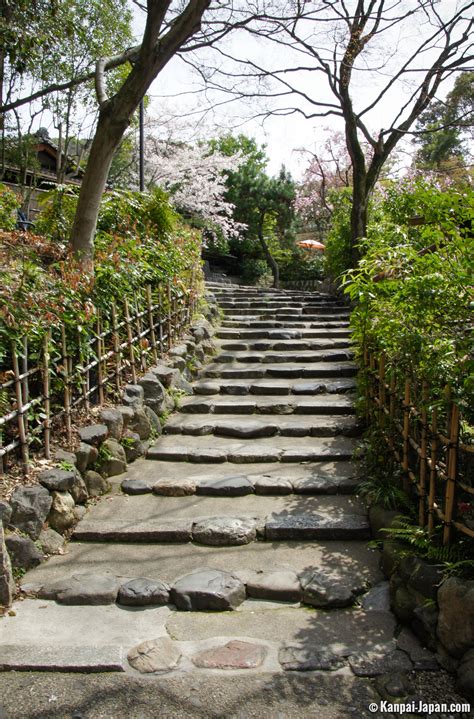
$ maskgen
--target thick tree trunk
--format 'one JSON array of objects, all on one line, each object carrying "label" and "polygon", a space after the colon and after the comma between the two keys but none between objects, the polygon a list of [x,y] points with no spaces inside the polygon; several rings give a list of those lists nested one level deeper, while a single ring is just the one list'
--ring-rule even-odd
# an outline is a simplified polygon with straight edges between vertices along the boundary
[{"label": "thick tree trunk", "polygon": [[129,117],[118,118],[114,116],[111,106],[100,112],[97,128],[91,149],[86,171],[83,180],[71,235],[71,243],[74,256],[87,272],[91,272],[93,268],[93,242],[97,221],[99,206],[105,187],[110,167],[114,154],[129,123]]},{"label": "thick tree trunk", "polygon": [[279,288],[279,268],[277,263],[271,254],[264,237],[263,230],[264,214],[261,221],[259,224],[258,233],[258,237],[267,261],[270,266],[272,272],[273,278],[273,288]]}]

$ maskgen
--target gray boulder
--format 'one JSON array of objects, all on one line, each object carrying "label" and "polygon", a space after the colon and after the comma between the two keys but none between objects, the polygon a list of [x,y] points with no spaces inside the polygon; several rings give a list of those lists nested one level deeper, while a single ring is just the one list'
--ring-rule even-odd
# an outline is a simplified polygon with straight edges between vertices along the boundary
[{"label": "gray boulder", "polygon": [[44,555],[38,549],[33,540],[28,537],[21,536],[16,534],[11,534],[6,537],[5,541],[6,547],[10,556],[13,566],[27,570],[39,565],[43,561]]},{"label": "gray boulder", "polygon": [[141,440],[139,434],[131,431],[132,430],[126,430],[123,435],[122,440],[122,446],[124,447],[127,463],[132,462],[141,456],[145,455],[147,450],[148,444]]},{"label": "gray boulder", "polygon": [[50,512],[48,516],[48,522],[50,526],[58,532],[62,533],[73,526],[77,522],[74,513],[75,502],[72,496],[69,492],[52,492],[52,503]]},{"label": "gray boulder", "polygon": [[120,440],[123,430],[124,423],[123,414],[119,410],[112,408],[103,408],[100,413],[100,421],[107,426],[109,438]]},{"label": "gray boulder", "polygon": [[109,490],[110,486],[106,479],[107,478],[102,477],[99,473],[92,470],[88,470],[84,476],[84,480],[90,497],[95,497],[100,496],[104,494]]},{"label": "gray boulder", "polygon": [[94,424],[79,429],[79,436],[82,442],[97,447],[107,438],[108,434],[108,427],[104,424]]},{"label": "gray boulder", "polygon": [[76,471],[75,475],[74,482],[70,490],[70,492],[76,504],[84,504],[89,498],[89,494],[85,483],[79,472]]},{"label": "gray boulder", "polygon": [[119,405],[114,408],[121,414],[123,423],[123,429],[125,430],[128,426],[129,422],[132,420],[134,413],[133,407],[123,405]]},{"label": "gray boulder", "polygon": [[12,494],[10,501],[12,512],[10,522],[12,526],[25,533],[34,540],[37,539],[50,510],[52,503],[52,499],[48,490],[41,486],[31,486],[29,487],[17,487]]},{"label": "gray boulder", "polygon": [[135,407],[133,418],[128,422],[128,428],[130,431],[138,434],[141,440],[145,440],[149,438],[151,433],[151,422],[144,407]]},{"label": "gray boulder", "polygon": [[143,387],[137,385],[129,384],[125,386],[123,393],[123,405],[134,408],[138,407],[143,405],[144,399],[144,392]]},{"label": "gray boulder", "polygon": [[102,444],[103,451],[103,455],[100,459],[100,472],[104,478],[118,475],[126,471],[127,466],[125,450],[117,440],[113,439],[108,439]]},{"label": "gray boulder", "polygon": [[158,416],[155,411],[148,406],[145,406],[144,409],[145,413],[149,420],[151,428],[151,432],[155,437],[161,435],[162,431],[162,427]]},{"label": "gray boulder", "polygon": [[463,655],[457,671],[456,688],[460,693],[474,700],[474,648],[472,648]]},{"label": "gray boulder", "polygon": [[64,548],[66,543],[64,537],[53,529],[50,528],[42,530],[38,540],[44,553],[50,555],[54,555],[60,553]]},{"label": "gray boulder", "polygon": [[173,383],[174,379],[178,373],[177,369],[172,368],[163,364],[159,364],[154,366],[149,369],[149,372],[156,376],[165,388],[169,388]]},{"label": "gray boulder", "polygon": [[144,390],[144,403],[153,410],[156,414],[160,414],[162,411],[164,406],[166,394],[164,387],[158,378],[152,373],[148,372],[139,380],[139,384]]},{"label": "gray boulder", "polygon": [[8,608],[11,604],[16,592],[14,578],[13,578],[11,562],[7,549],[4,536],[3,524],[0,521],[0,607]]},{"label": "gray boulder", "polygon": [[118,593],[117,602],[122,605],[131,606],[162,605],[167,604],[169,600],[170,587],[165,583],[159,580],[155,580],[144,578],[136,578],[122,585],[121,586]]},{"label": "gray boulder", "polygon": [[438,638],[450,654],[460,659],[470,648],[474,647],[474,581],[465,581],[451,576],[442,584],[438,592],[438,599],[439,611],[437,632]]},{"label": "gray boulder", "polygon": [[224,517],[215,517],[197,521],[193,526],[192,532],[193,540],[198,543],[213,546],[235,546],[247,544],[256,540],[257,534],[256,522],[252,518]]},{"label": "gray boulder", "polygon": [[219,611],[236,609],[245,599],[245,586],[238,578],[229,573],[211,569],[201,569],[185,576],[176,581],[171,590],[171,598],[178,608],[187,611],[204,611],[215,610]]},{"label": "gray boulder", "polygon": [[39,482],[51,492],[54,491],[70,491],[75,483],[76,475],[75,470],[65,470],[57,468],[53,468],[42,472],[38,476]]},{"label": "gray boulder", "polygon": [[8,502],[0,500],[0,523],[3,527],[7,527],[9,525],[12,513],[12,509]]},{"label": "gray boulder", "polygon": [[55,452],[54,459],[59,463],[65,463],[72,466],[76,466],[77,460],[76,456],[74,452],[70,452],[63,449],[59,449]]},{"label": "gray boulder", "polygon": [[97,460],[98,456],[98,449],[91,445],[85,443],[81,443],[75,453],[77,462],[76,466],[78,470],[81,474],[84,474],[88,468],[92,466]]},{"label": "gray boulder", "polygon": [[173,381],[172,387],[179,390],[183,393],[187,395],[193,395],[193,387],[189,381],[187,380],[178,372],[176,376]]},{"label": "gray boulder", "polygon": [[354,601],[355,597],[366,589],[365,582],[356,575],[350,575],[346,573],[335,574],[330,570],[327,572],[311,569],[301,574],[300,579],[303,591],[303,602],[316,607],[324,608],[343,607],[350,606]]}]

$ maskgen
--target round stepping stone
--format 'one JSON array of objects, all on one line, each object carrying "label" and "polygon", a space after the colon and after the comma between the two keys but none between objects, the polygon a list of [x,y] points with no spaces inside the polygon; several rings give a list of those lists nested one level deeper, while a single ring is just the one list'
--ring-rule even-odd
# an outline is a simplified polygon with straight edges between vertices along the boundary
[{"label": "round stepping stone", "polygon": [[200,395],[208,395],[219,394],[220,390],[220,386],[218,383],[210,382],[202,382],[194,385],[194,393]]},{"label": "round stepping stone", "polygon": [[178,609],[188,611],[206,611],[213,610],[217,611],[232,610],[238,607],[246,598],[245,585],[235,576],[226,572],[210,569],[202,569],[187,575],[177,580],[171,590],[171,597]]},{"label": "round stepping stone", "polygon": [[242,476],[219,480],[207,481],[202,481],[197,488],[197,494],[208,496],[242,496],[254,493],[254,486],[247,477]]},{"label": "round stepping stone", "polygon": [[250,518],[226,517],[215,517],[202,520],[193,524],[192,535],[193,540],[201,544],[213,546],[235,546],[247,544],[256,540],[256,521]]},{"label": "round stepping stone", "polygon": [[194,481],[190,479],[177,480],[173,480],[160,480],[155,484],[153,486],[153,493],[162,496],[188,496],[196,493],[196,485]]},{"label": "round stepping stone", "polygon": [[167,637],[159,638],[143,642],[129,651],[127,657],[129,662],[132,667],[141,673],[149,673],[169,671],[177,667],[182,655],[172,640]]},{"label": "round stepping stone", "polygon": [[152,487],[146,481],[138,479],[139,480],[125,479],[121,484],[121,488],[124,493],[131,495],[139,495],[149,493],[152,491]]},{"label": "round stepping stone", "polygon": [[325,573],[321,570],[315,571],[311,570],[302,574],[300,578],[303,591],[303,602],[316,607],[324,608],[343,607],[350,606],[354,601],[355,597],[363,592],[366,588],[364,581],[355,575],[349,575],[343,572],[338,573],[332,569]]},{"label": "round stepping stone", "polygon": [[336,670],[344,666],[345,662],[344,657],[332,653],[328,651],[321,651],[295,646],[283,646],[279,651],[279,662],[285,671],[314,671],[318,670],[331,671]]},{"label": "round stepping stone", "polygon": [[248,596],[261,599],[290,602],[299,602],[301,599],[301,587],[300,582],[296,573],[290,570],[283,570],[271,572],[257,572],[253,575],[247,578],[246,586]]},{"label": "round stepping stone", "polygon": [[117,603],[128,606],[163,605],[168,603],[170,587],[162,581],[143,578],[136,578],[122,585],[119,590],[117,599]]},{"label": "round stepping stone", "polygon": [[283,478],[273,477],[267,477],[263,476],[256,480],[254,485],[255,493],[258,495],[290,495],[293,491],[293,486],[291,481],[282,477]]},{"label": "round stepping stone", "polygon": [[197,667],[204,668],[229,670],[240,669],[253,669],[259,667],[262,663],[266,655],[266,649],[262,646],[239,640],[233,640],[223,646],[210,649],[199,653],[192,657],[192,661]]}]

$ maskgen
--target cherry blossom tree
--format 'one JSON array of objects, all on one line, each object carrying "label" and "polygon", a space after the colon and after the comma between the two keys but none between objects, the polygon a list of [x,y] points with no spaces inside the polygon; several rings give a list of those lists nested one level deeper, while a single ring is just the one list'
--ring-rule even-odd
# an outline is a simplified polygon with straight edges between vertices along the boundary
[{"label": "cherry blossom tree", "polygon": [[243,162],[242,154],[225,155],[216,149],[212,150],[206,142],[182,142],[171,139],[162,139],[149,134],[146,140],[145,163],[146,182],[150,186],[157,185],[169,192],[173,204],[182,213],[188,216],[199,218],[209,229],[218,228],[227,240],[237,236],[246,226],[242,223],[235,221],[233,217],[234,204],[224,199],[227,189],[226,180],[230,172],[236,172]]}]

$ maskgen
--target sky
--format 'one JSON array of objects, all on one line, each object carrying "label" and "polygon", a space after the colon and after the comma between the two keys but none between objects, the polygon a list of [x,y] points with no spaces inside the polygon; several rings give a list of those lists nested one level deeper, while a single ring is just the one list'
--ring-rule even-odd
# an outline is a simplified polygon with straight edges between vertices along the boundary
[{"label": "sky", "polygon": [[[332,116],[320,118],[307,119],[297,112],[286,117],[269,116],[265,119],[250,117],[265,109],[258,101],[227,104],[210,111],[202,118],[197,111],[207,103],[202,95],[193,93],[197,86],[198,78],[181,59],[175,57],[161,73],[150,89],[147,116],[149,120],[161,123],[164,118],[171,117],[170,123],[174,132],[189,138],[200,135],[210,137],[230,129],[233,133],[242,132],[255,138],[258,142],[266,144],[269,160],[268,171],[275,175],[283,163],[297,180],[301,178],[308,161],[308,153],[321,146],[330,131],[343,131],[342,118]],[[388,81],[399,65],[401,58],[410,54],[419,46],[420,38],[432,31],[432,27],[410,21],[393,29],[371,42],[366,63],[361,63],[352,90],[355,107],[360,109],[370,103],[380,87]],[[303,58],[291,48],[286,48],[254,38],[243,32],[234,34],[224,47],[227,52],[269,67],[277,67],[308,64],[308,57]],[[376,132],[390,126],[391,120],[410,95],[418,75],[414,73],[392,87],[389,93],[365,118],[369,129]],[[329,103],[332,97],[323,74],[312,71],[295,73],[290,77],[301,91]],[[332,48],[334,44],[333,30],[327,30],[321,39],[319,27],[311,39]],[[209,64],[220,64],[231,72],[233,66],[220,57],[209,55]],[[432,52],[414,59],[413,70],[419,68],[433,57]],[[450,13],[456,4],[455,0],[442,0],[442,11]],[[410,162],[409,144],[405,143],[401,158],[402,165]],[[306,110],[311,109],[305,101],[292,98],[290,104]],[[439,96],[444,97],[455,82],[453,77],[444,84]],[[140,31],[141,17],[136,13],[136,31]],[[213,98],[218,104],[224,96],[214,93]]]}]

